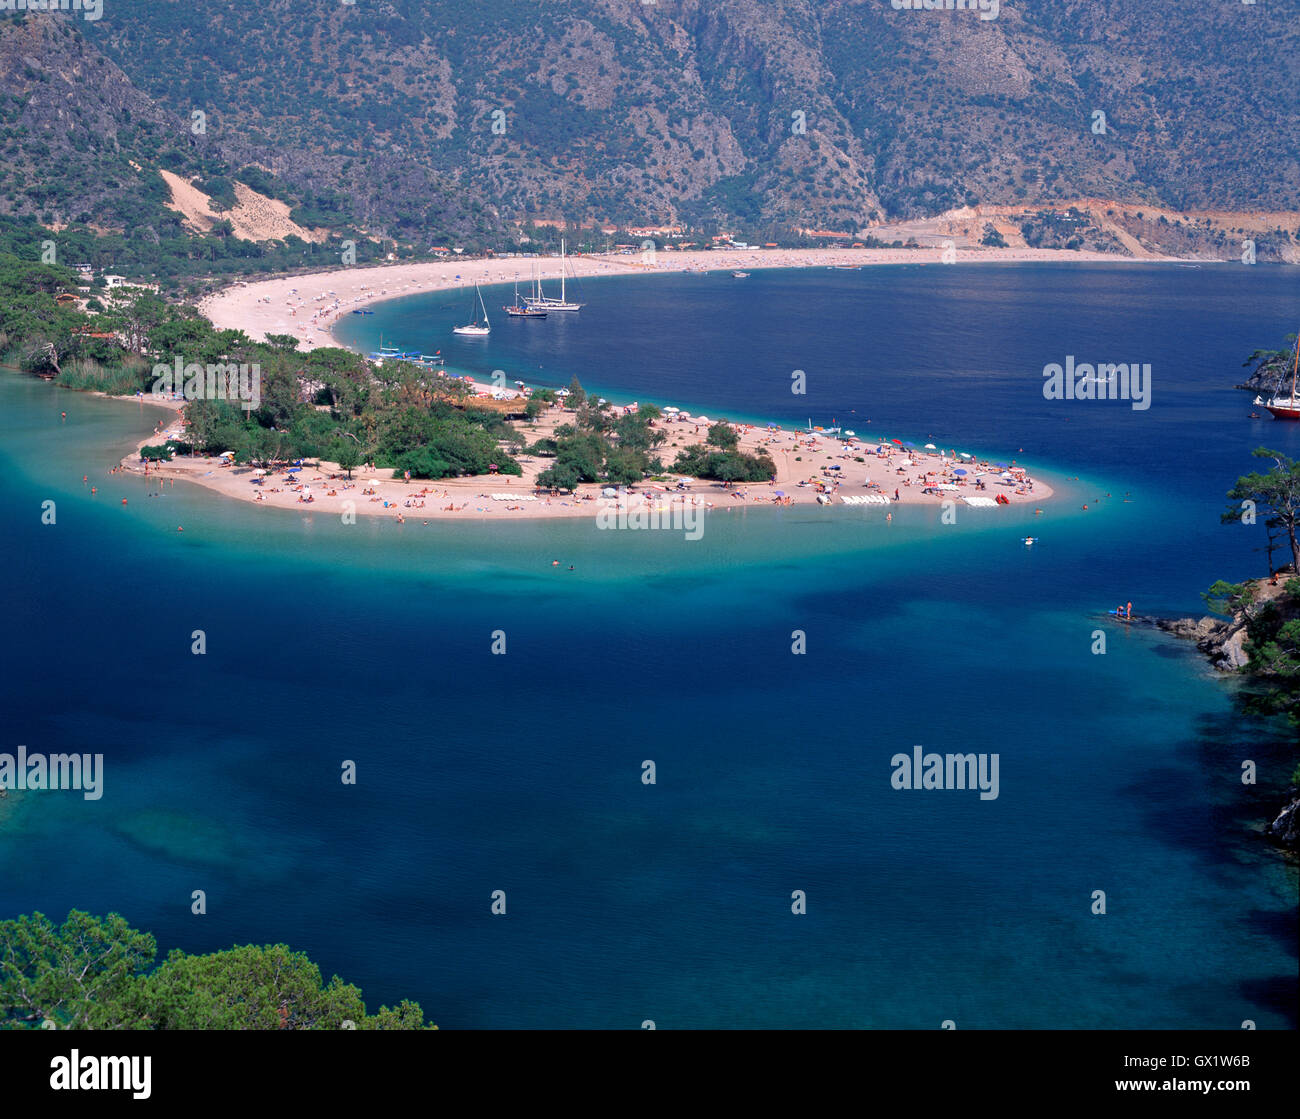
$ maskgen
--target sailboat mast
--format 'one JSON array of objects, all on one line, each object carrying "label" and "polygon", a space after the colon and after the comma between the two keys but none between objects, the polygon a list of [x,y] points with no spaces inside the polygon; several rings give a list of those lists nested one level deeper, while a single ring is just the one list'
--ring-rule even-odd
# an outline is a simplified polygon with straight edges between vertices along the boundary
[{"label": "sailboat mast", "polygon": [[565,271],[565,241],[562,237],[561,246],[561,281],[562,285],[561,294],[561,303],[566,302]]},{"label": "sailboat mast", "polygon": [[1296,399],[1297,370],[1300,369],[1300,332],[1298,332],[1297,339],[1295,362],[1293,364],[1293,373],[1292,390],[1291,397],[1293,403]]}]

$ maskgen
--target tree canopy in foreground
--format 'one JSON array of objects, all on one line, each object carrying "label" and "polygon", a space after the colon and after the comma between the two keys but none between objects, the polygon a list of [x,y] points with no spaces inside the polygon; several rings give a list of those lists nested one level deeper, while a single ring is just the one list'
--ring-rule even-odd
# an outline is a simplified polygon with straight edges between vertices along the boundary
[{"label": "tree canopy in foreground", "polygon": [[407,1000],[369,1015],[359,989],[334,976],[325,984],[319,968],[307,956],[284,945],[244,946],[204,955],[191,955],[177,949],[155,968],[157,945],[154,936],[131,928],[119,914],[100,918],[74,909],[60,927],[39,912],[0,923],[0,1028],[41,1028],[47,1023],[70,1029],[384,1029],[417,1030],[430,1028],[419,1005]]}]

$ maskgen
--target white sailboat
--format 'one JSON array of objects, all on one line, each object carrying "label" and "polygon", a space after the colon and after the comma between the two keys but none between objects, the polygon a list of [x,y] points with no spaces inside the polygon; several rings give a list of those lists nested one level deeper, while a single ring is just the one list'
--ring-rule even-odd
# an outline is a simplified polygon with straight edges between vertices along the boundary
[{"label": "white sailboat", "polygon": [[[1300,392],[1298,392],[1297,377],[1300,372],[1300,335],[1298,335],[1289,396],[1281,396],[1281,384],[1277,386],[1273,396],[1262,405],[1277,419],[1291,421],[1300,421]],[[1261,403],[1257,396],[1256,403]]]},{"label": "white sailboat", "polygon": [[565,257],[565,243],[562,238],[561,247],[561,296],[557,299],[543,295],[539,279],[537,287],[537,294],[532,297],[525,297],[524,301],[527,306],[536,310],[553,311],[579,311],[585,304],[567,301],[566,274],[564,265]]},{"label": "white sailboat", "polygon": [[458,335],[483,336],[490,334],[490,321],[478,286],[476,283],[475,290],[478,303],[482,311],[483,320],[481,325],[477,317],[468,325],[458,326],[453,329],[453,333]]}]

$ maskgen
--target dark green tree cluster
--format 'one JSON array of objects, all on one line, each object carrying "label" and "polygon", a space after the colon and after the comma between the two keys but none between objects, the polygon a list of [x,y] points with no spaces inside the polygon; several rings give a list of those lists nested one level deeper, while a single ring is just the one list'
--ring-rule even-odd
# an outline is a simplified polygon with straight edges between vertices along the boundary
[{"label": "dark green tree cluster", "polygon": [[[524,442],[500,413],[475,407],[462,383],[406,362],[388,362],[379,370],[357,354],[328,346],[301,354],[293,335],[273,335],[258,343],[239,330],[218,330],[193,307],[174,304],[145,289],[91,303],[100,309],[84,311],[57,301],[58,294],[76,292],[77,280],[71,270],[0,255],[0,351],[32,373],[49,375],[69,387],[118,393],[153,392],[156,366],[243,366],[258,373],[256,408],[238,399],[191,399],[185,407],[193,450],[206,454],[234,451],[236,461],[264,467],[294,459],[326,459],[350,471],[364,461],[427,479],[490,473],[521,475],[522,469],[507,449]],[[150,447],[146,457],[163,458],[176,448]]]},{"label": "dark green tree cluster", "polygon": [[259,365],[261,402],[257,409],[247,411],[240,402],[201,400],[186,405],[192,441],[201,453],[234,452],[236,461],[262,467],[299,458],[333,461],[349,472],[363,462],[426,479],[495,473],[521,475],[523,470],[508,449],[524,442],[499,413],[475,408],[462,384],[409,363],[389,362],[377,369],[358,355],[337,348],[320,348],[304,354],[291,347],[292,338],[262,344],[225,339],[230,360]]},{"label": "dark green tree cluster", "polygon": [[1293,572],[1300,574],[1300,464],[1280,452],[1261,447],[1252,452],[1255,458],[1271,460],[1273,466],[1265,472],[1254,472],[1240,477],[1227,496],[1234,502],[1221,517],[1224,524],[1244,520],[1248,523],[1254,523],[1262,511],[1268,536],[1267,550],[1270,556],[1270,575],[1272,571],[1271,555],[1276,548],[1276,538],[1281,537],[1290,553]]},{"label": "dark green tree cluster", "polygon": [[681,451],[673,465],[674,471],[695,477],[730,482],[762,482],[775,478],[776,466],[766,453],[750,454],[737,450],[739,438],[728,424],[719,421],[710,427],[705,444],[692,446]]},{"label": "dark green tree cluster", "polygon": [[662,463],[654,452],[665,440],[665,434],[653,426],[661,412],[652,405],[642,405],[636,413],[617,415],[608,405],[592,402],[575,377],[569,388],[568,404],[575,407],[574,423],[557,426],[554,439],[532,447],[537,454],[554,454],[556,463],[538,475],[539,484],[569,491],[584,482],[604,482],[614,485],[631,485],[662,469]]},{"label": "dark green tree cluster", "polygon": [[158,964],[155,937],[134,929],[117,913],[102,919],[74,909],[60,927],[38,912],[0,923],[0,1028],[58,1028],[89,1030],[212,1029],[228,1030],[323,1029],[384,1029],[417,1030],[430,1028],[419,1005],[409,1000],[369,1015],[359,989],[335,976],[324,983],[319,967],[304,954],[282,945],[237,947],[200,956],[174,950]]}]

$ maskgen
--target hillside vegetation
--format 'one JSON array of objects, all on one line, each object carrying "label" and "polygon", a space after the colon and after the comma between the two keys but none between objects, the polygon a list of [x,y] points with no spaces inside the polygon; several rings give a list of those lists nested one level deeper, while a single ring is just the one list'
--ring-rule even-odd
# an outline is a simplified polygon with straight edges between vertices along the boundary
[{"label": "hillside vegetation", "polygon": [[[144,0],[114,0],[110,17],[94,22],[37,13],[0,16],[0,146],[0,214],[131,235],[132,251],[189,234],[160,173],[170,171],[232,210],[241,185],[286,204],[289,220],[328,244],[352,236],[419,250],[453,239],[475,248],[493,245],[530,218],[596,223],[736,226],[774,237],[806,228],[864,232],[873,222],[925,218],[968,205],[1039,205],[1098,198],[1173,210],[1300,211],[1300,166],[1293,137],[1300,31],[1280,3],[1152,5],[1131,0],[1060,0],[1044,5],[1003,4],[997,19],[981,20],[978,12],[896,11],[884,0],[370,0],[347,4],[302,0],[214,1],[200,5]],[[204,235],[214,262],[234,231],[219,225]],[[293,242],[300,263],[319,249]],[[1097,238],[1122,249],[1122,235]]]}]

